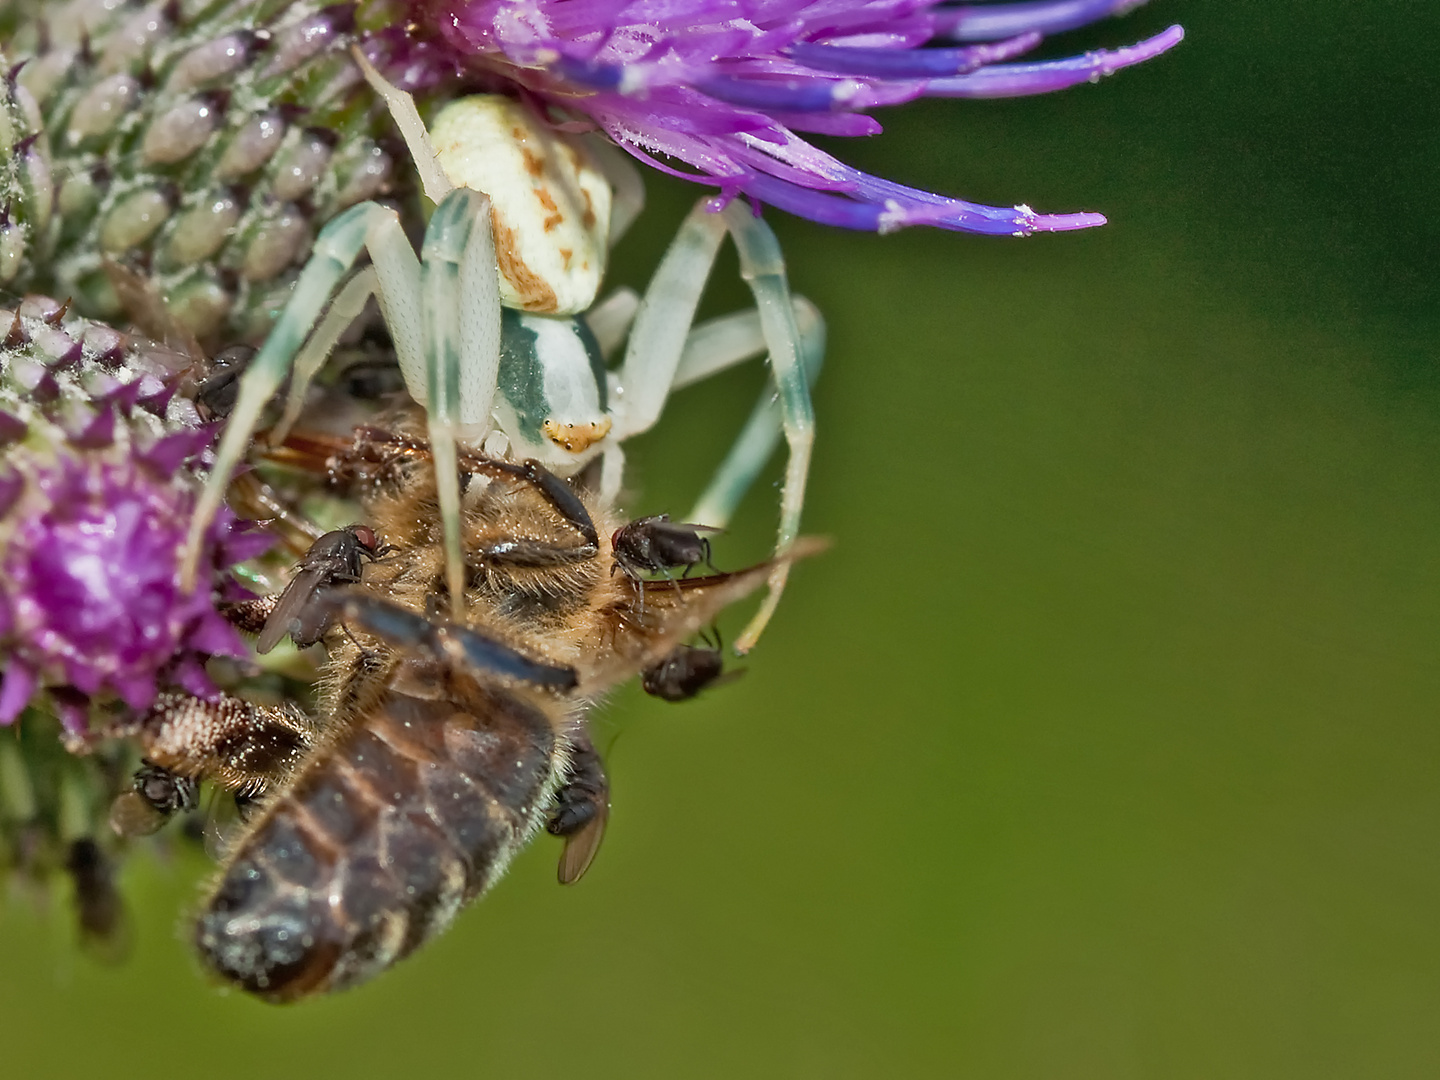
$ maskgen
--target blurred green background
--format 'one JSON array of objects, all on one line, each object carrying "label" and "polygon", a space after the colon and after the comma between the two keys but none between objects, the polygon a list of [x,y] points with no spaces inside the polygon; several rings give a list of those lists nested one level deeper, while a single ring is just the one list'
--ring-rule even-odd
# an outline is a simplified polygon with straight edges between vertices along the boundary
[{"label": "blurred green background", "polygon": [[[1158,0],[1131,16],[1050,43],[1052,54],[1129,41],[1183,21],[1189,37],[1173,54],[1092,87],[1012,102],[931,102],[883,114],[887,135],[834,148],[861,168],[978,200],[1110,214],[1107,229],[1020,242],[915,231],[878,239],[773,217],[796,282],[831,322],[807,529],[836,539],[831,552],[803,566],[745,678],[682,707],[623,693],[599,714],[615,787],[611,833],[592,873],[572,890],[553,884],[557,845],[543,838],[451,933],[372,985],[333,999],[281,1010],[206,988],[178,930],[202,865],[128,865],[138,944],[127,966],[100,968],[75,952],[68,913],[7,909],[0,925],[0,1071],[6,1076],[203,1076],[970,1077],[1433,1077],[1440,1074],[1440,560],[1440,389],[1434,184],[1440,149],[1433,57],[1440,7],[1278,0],[1252,5]],[[636,448],[638,511],[684,510],[761,385],[758,367],[680,395],[662,429]],[[626,241],[618,277],[641,282],[695,190],[653,182],[650,232]],[[731,565],[764,551],[774,502],[762,489],[718,552]],[[726,264],[717,278],[717,309],[745,301]]]}]

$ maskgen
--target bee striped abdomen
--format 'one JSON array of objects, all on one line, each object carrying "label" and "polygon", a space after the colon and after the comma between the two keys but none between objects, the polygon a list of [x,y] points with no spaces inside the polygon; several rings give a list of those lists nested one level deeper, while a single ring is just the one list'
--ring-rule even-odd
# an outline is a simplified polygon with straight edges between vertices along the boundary
[{"label": "bee striped abdomen", "polygon": [[197,943],[203,961],[223,978],[271,1000],[284,1001],[353,985],[386,968],[448,924],[462,905],[489,887],[536,828],[563,766],[562,745],[547,714],[510,692],[489,690],[464,695],[465,712],[455,700],[414,698],[393,691],[328,754],[314,761],[237,845],[197,925]]}]

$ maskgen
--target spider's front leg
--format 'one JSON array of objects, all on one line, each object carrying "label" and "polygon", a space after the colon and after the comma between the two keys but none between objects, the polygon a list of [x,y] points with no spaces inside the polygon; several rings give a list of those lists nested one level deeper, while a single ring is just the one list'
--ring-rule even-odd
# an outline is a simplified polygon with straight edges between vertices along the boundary
[{"label": "spider's front leg", "polygon": [[[363,248],[370,248],[379,270],[378,252],[408,252],[410,264],[416,261],[394,211],[372,203],[362,203],[333,218],[320,233],[308,262],[273,330],[242,376],[239,391],[208,478],[194,512],[181,565],[181,581],[186,590],[194,587],[201,541],[221,503],[233,472],[246,454],[264,408],[291,369],[297,353],[341,279],[349,272]],[[383,284],[414,296],[418,295],[418,271],[405,267],[389,276],[411,280]],[[418,309],[417,300],[391,296],[401,309]]]},{"label": "spider's front leg", "polygon": [[[457,612],[463,600],[464,567],[460,541],[460,497],[456,439],[479,440],[488,426],[500,351],[500,306],[488,196],[459,187],[443,197],[428,226],[420,260],[416,256],[393,210],[365,203],[335,218],[321,233],[312,256],[274,329],[242,378],[239,394],[192,522],[183,569],[187,585],[193,582],[200,540],[222,499],[231,474],[244,456],[263,409],[294,365],[295,369],[288,417],[350,318],[361,309],[370,289],[377,296],[408,391],[426,410],[446,552],[447,580]],[[323,322],[318,318],[336,287],[364,248],[374,264],[351,279]],[[316,321],[321,323],[302,353],[299,348]]]},{"label": "spider's front leg", "polygon": [[424,395],[416,394],[418,378],[401,366],[412,394],[426,409],[428,433],[433,457],[446,558],[446,576],[453,619],[463,619],[465,568],[461,539],[461,495],[456,441],[476,445],[488,429],[500,361],[501,311],[489,196],[468,188],[456,188],[440,202],[426,231],[420,271],[424,362]]}]

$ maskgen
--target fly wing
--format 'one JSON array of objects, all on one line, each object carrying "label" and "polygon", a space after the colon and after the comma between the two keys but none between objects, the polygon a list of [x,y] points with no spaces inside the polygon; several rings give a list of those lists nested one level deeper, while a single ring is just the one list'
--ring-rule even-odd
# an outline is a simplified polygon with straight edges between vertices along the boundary
[{"label": "fly wing", "polygon": [[667,522],[656,523],[655,528],[657,532],[663,532],[673,535],[695,533],[705,535],[719,535],[725,532],[723,528],[698,523],[684,522]]},{"label": "fly wing", "polygon": [[[303,639],[308,636],[305,631],[314,631],[316,614],[307,610],[325,575],[324,569],[317,567],[302,567],[281,594],[274,608],[268,616],[256,643],[256,652],[263,655],[271,651],[295,626]],[[313,638],[303,644],[314,644]]]}]

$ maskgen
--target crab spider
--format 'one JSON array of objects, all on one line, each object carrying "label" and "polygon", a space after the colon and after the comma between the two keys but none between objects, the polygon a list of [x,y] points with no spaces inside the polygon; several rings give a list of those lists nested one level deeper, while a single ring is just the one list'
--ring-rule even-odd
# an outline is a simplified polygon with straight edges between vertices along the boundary
[{"label": "crab spider", "polygon": [[[778,243],[766,224],[739,201],[715,212],[703,198],[685,219],[641,299],[627,289],[594,303],[608,247],[640,212],[643,184],[623,155],[604,144],[579,142],[542,125],[518,102],[486,94],[447,105],[427,132],[409,95],[387,83],[357,51],[356,60],[389,108],[414,158],[426,196],[435,204],[418,259],[393,209],[369,202],[350,207],[323,227],[290,299],[246,373],[192,523],[183,569],[192,582],[200,539],[251,439],[265,405],[294,368],[286,411],[271,438],[281,438],[300,411],[308,383],[372,294],[377,297],[408,392],[426,411],[446,554],[446,580],[457,618],[465,589],[457,444],[537,460],[559,475],[571,476],[601,454],[601,497],[618,496],[624,466],[620,442],[655,425],[670,391],[768,351],[773,381],[690,518],[723,527],[784,433],[789,449],[776,551],[783,552],[797,537],[814,429],[808,386],[820,369],[824,323],[809,301],[791,297]],[[733,237],[756,308],[694,325],[700,295],[726,232]],[[740,653],[752,647],[777,605],[790,563],[778,560],[762,607],[734,645]],[[624,338],[627,346],[617,371],[607,371],[602,353]],[[371,261],[340,286],[364,249]]]}]

